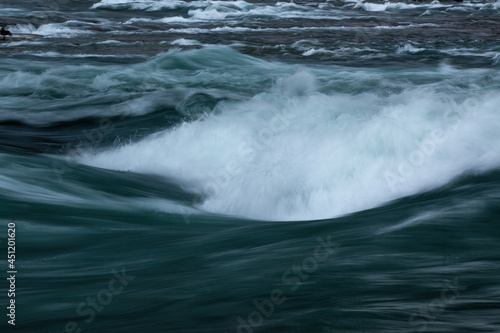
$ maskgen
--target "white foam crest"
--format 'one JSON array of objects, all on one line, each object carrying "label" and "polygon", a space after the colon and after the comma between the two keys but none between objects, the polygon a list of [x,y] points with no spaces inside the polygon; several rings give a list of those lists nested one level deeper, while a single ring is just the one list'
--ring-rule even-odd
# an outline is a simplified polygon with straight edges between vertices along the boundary
[{"label": "white foam crest", "polygon": [[206,8],[193,9],[189,11],[189,15],[196,19],[211,20],[220,20],[228,18],[235,18],[243,16],[249,17],[254,16],[266,16],[286,18],[299,18],[322,19],[341,19],[340,17],[334,16],[329,12],[322,10],[314,9],[310,7],[301,6],[293,3],[288,3],[278,2],[273,5],[262,5],[258,6],[248,4],[239,6],[236,8],[233,6],[227,6],[225,2],[211,2],[211,5]]},{"label": "white foam crest", "polygon": [[[101,41],[96,43],[96,44],[105,45],[132,45],[143,44],[143,42],[142,41],[128,42],[123,42],[115,40],[104,40],[106,41]],[[90,44],[85,44],[88,45],[92,45]]]},{"label": "white foam crest", "polygon": [[394,10],[407,9],[412,9],[417,8],[420,6],[413,4],[400,3],[396,2],[397,3],[390,2],[380,3],[376,3],[366,2],[361,0],[356,2],[356,4],[354,8],[358,8],[373,12],[380,11]]},{"label": "white foam crest", "polygon": [[351,1],[346,1],[351,8],[354,4],[354,8],[374,12],[382,11],[401,10],[420,9],[426,11],[421,15],[430,15],[433,9],[444,9],[447,11],[468,11],[476,9],[482,10],[487,9],[500,9],[500,1],[493,2],[473,1],[467,1],[459,3],[443,3],[437,0],[431,2],[413,3],[397,2],[387,1],[383,3],[377,2],[371,2],[363,0],[353,0]]},{"label": "white foam crest", "polygon": [[[79,158],[81,162],[104,168],[162,175],[178,179],[190,189],[206,197],[200,208],[213,212],[265,219],[288,220],[327,218],[374,207],[394,199],[431,189],[444,184],[468,170],[486,170],[500,166],[500,115],[498,111],[500,96],[486,93],[476,99],[463,99],[463,92],[453,96],[439,92],[439,85],[407,87],[402,94],[388,96],[366,93],[355,96],[337,93],[322,93],[317,89],[321,86],[313,74],[301,72],[278,80],[272,90],[257,95],[245,102],[218,103],[216,115],[188,123],[173,129],[157,133],[139,142],[98,153],[89,153]],[[451,69],[444,68],[442,75]]]},{"label": "white foam crest", "polygon": [[181,39],[174,40],[176,41],[171,42],[171,44],[185,46],[200,45],[202,44],[198,41],[197,40],[180,38]]},{"label": "white foam crest", "polygon": [[159,11],[172,10],[182,8],[188,9],[188,17],[177,16],[154,20],[145,18],[137,18],[129,21],[128,23],[136,22],[141,20],[168,23],[182,23],[212,20],[220,20],[233,19],[243,17],[263,17],[261,16],[288,18],[328,19],[337,20],[345,18],[340,11],[335,12],[340,15],[334,15],[333,10],[319,7],[306,6],[285,2],[279,2],[270,5],[266,4],[253,4],[243,1],[192,1],[188,2],[178,1],[131,1],[104,0],[99,3],[93,5],[93,9],[102,7],[116,9],[126,8],[138,10],[155,11]]},{"label": "white foam crest", "polygon": [[14,34],[29,34],[34,33],[37,29],[34,25],[30,24],[18,24],[14,25],[9,25],[5,28],[10,31]]},{"label": "white foam crest", "polygon": [[173,23],[186,24],[190,23],[199,22],[200,20],[192,18],[185,18],[181,16],[174,16],[170,17],[167,17],[159,19],[139,18],[133,18],[126,21],[125,24],[133,24],[137,22],[156,23],[164,23],[168,24]]},{"label": "white foam crest", "polygon": [[104,40],[106,41],[97,42],[97,44],[111,44],[111,45],[115,44],[117,45],[122,44],[124,43],[116,40]]},{"label": "white foam crest", "polygon": [[14,34],[34,34],[43,36],[48,37],[72,37],[83,34],[88,34],[92,32],[88,31],[71,28],[64,25],[69,22],[63,23],[54,23],[44,24],[37,28],[31,24],[23,24],[8,26],[7,28]]},{"label": "white foam crest", "polygon": [[118,85],[122,83],[121,82],[117,80],[113,79],[109,73],[104,73],[96,76],[93,81],[90,87],[97,90],[104,90]]},{"label": "white foam crest", "polygon": [[[152,11],[165,11],[182,8],[191,9],[193,18],[206,19],[222,19],[239,16],[275,16],[285,18],[334,19],[343,19],[343,12],[334,5],[322,4],[315,6],[300,5],[292,2],[277,2],[273,4],[254,4],[239,0],[235,1],[190,1],[168,0],[101,0],[90,8],[126,9]],[[476,9],[483,10],[491,9],[498,10],[500,6],[500,2],[467,1],[460,3],[443,3],[436,0],[432,2],[414,3],[386,1],[381,3],[362,0],[347,0],[345,7],[374,12],[418,9],[427,11],[425,15],[430,14],[429,10],[440,9],[464,11]]]},{"label": "white foam crest", "polygon": [[414,54],[425,50],[425,48],[420,48],[416,47],[409,43],[405,43],[404,45],[397,48],[396,53],[401,54],[409,53]]},{"label": "white foam crest", "polygon": [[138,10],[156,11],[177,9],[180,8],[206,8],[211,6],[231,8],[244,9],[252,5],[242,0],[232,1],[187,1],[165,0],[102,0],[91,7],[92,9],[103,8],[119,9],[122,8]]},{"label": "white foam crest", "polygon": [[190,10],[188,13],[189,17],[190,15],[193,19],[204,20],[222,20],[226,18],[229,14],[228,12],[222,12],[216,9],[212,8],[213,9],[206,9],[204,10],[200,9]]},{"label": "white foam crest", "polygon": [[500,10],[500,1],[496,1],[496,2],[489,4],[487,5],[489,5],[493,8],[498,10],[499,8]]},{"label": "white foam crest", "polygon": [[325,54],[334,53],[333,51],[325,49],[326,48],[311,48],[311,49],[304,51],[302,55],[305,56],[309,56],[317,54]]},{"label": "white foam crest", "polygon": [[[308,49],[302,53],[302,55],[307,56],[309,56],[317,54],[332,54],[344,57],[347,56],[357,53],[370,52],[370,53],[375,52],[380,52],[376,50],[368,47],[356,48],[358,47],[346,47],[338,48],[331,50],[324,48],[317,48],[313,47],[313,48]],[[304,47],[300,46],[296,48],[299,49],[299,50]]]}]

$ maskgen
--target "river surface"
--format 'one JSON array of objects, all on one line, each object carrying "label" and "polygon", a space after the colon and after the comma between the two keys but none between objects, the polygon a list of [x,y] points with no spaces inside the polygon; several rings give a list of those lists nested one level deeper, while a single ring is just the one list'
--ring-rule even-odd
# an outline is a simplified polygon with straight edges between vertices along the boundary
[{"label": "river surface", "polygon": [[[407,333],[411,332],[500,333],[500,2],[312,1],[53,0],[49,1],[1,0],[0,23],[13,33],[0,43],[0,238],[3,255],[7,252],[7,225],[15,222],[16,260],[16,326],[2,313],[1,331],[22,333],[75,332],[180,332]],[[9,304],[6,279],[0,298],[3,309]]]}]

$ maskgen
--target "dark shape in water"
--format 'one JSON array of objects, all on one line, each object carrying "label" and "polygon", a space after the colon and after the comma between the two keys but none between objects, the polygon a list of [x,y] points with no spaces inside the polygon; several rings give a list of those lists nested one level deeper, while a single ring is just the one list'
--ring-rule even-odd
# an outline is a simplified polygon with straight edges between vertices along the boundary
[{"label": "dark shape in water", "polygon": [[7,30],[6,30],[2,27],[0,31],[0,35],[4,36],[3,37],[3,40],[5,40],[7,35],[12,36],[11,32]]}]

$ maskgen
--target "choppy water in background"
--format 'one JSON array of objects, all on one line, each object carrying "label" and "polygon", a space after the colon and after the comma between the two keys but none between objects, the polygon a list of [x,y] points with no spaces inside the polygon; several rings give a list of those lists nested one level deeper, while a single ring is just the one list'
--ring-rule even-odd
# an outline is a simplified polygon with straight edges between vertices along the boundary
[{"label": "choppy water in background", "polygon": [[[17,259],[16,328],[1,322],[2,332],[401,332],[500,332],[500,230],[498,226],[500,214],[500,6],[499,2],[251,1],[84,0],[39,2],[4,0],[0,5],[0,23],[14,34],[0,45],[0,218],[4,227],[0,239],[5,249],[7,222],[16,222]],[[111,293],[113,278],[123,282],[119,292]],[[8,300],[2,291],[2,305]]]}]

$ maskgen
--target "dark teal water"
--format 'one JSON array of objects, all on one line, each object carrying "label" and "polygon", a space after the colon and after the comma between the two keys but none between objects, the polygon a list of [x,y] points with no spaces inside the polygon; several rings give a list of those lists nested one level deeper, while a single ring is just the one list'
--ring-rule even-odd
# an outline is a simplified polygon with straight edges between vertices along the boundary
[{"label": "dark teal water", "polygon": [[307,2],[225,1],[54,1],[49,3],[6,0],[0,4],[0,23],[13,33],[0,46],[0,245],[7,257],[8,223],[15,223],[16,261],[15,326],[8,323],[9,278],[6,256],[2,261],[2,332],[386,332],[500,332],[500,84],[498,35],[500,26],[498,2],[372,2],[330,1]]}]

